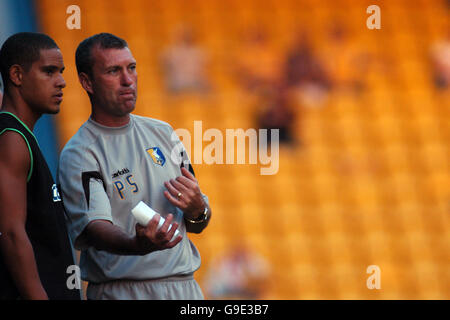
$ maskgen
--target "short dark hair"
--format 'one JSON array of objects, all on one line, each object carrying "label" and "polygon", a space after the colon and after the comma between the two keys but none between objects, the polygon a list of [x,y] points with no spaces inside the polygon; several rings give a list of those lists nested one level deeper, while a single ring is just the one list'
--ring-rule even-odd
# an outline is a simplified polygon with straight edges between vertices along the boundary
[{"label": "short dark hair", "polygon": [[32,64],[40,59],[40,50],[59,48],[53,39],[46,35],[41,33],[27,32],[20,32],[22,33],[17,33],[9,37],[3,44],[0,50],[0,70],[3,81],[4,89],[6,91],[8,87],[9,77],[9,69],[15,64],[22,66],[26,72],[30,69]]},{"label": "short dark hair", "polygon": [[96,46],[102,49],[122,49],[128,47],[127,42],[123,39],[109,33],[100,33],[87,38],[82,41],[77,48],[75,56],[76,60],[76,65],[78,74],[83,72],[92,77],[92,68],[94,62],[92,58],[92,49]]}]

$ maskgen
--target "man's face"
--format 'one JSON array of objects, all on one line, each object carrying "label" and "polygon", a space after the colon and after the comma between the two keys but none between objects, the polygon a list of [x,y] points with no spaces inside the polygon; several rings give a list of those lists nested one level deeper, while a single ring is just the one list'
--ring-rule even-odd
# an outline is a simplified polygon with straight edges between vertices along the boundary
[{"label": "man's face", "polygon": [[63,57],[59,49],[53,48],[55,49],[46,49],[40,50],[40,58],[32,64],[28,71],[24,71],[20,91],[24,100],[32,110],[41,113],[46,113],[55,114],[59,112],[63,94],[62,90],[66,85],[62,73],[64,69]]},{"label": "man's face", "polygon": [[94,62],[92,70],[92,93],[95,107],[100,108],[102,112],[113,117],[124,117],[133,111],[135,107],[137,96],[137,81],[136,62],[129,48],[117,49],[101,49],[97,47],[92,49],[92,57]]}]

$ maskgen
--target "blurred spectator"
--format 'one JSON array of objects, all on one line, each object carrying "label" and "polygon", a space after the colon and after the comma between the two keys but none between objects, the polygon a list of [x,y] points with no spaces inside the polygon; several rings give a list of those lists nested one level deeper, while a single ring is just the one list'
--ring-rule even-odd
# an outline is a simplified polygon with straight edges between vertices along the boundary
[{"label": "blurred spectator", "polygon": [[314,107],[322,104],[327,95],[331,87],[330,81],[322,65],[318,59],[313,53],[309,40],[306,34],[302,32],[296,36],[294,44],[287,54],[284,71],[284,82],[288,89],[295,93],[301,105]]},{"label": "blurred spectator", "polygon": [[236,58],[237,69],[236,71],[238,80],[245,89],[257,94],[274,86],[278,86],[280,79],[280,74],[282,63],[280,55],[270,46],[267,34],[264,30],[256,28],[245,35],[244,43],[242,47],[238,48],[238,54]]},{"label": "blurred spectator", "polygon": [[449,36],[448,38],[435,43],[431,49],[431,58],[433,67],[435,87],[442,89],[447,89],[450,84],[450,45]]},{"label": "blurred spectator", "polygon": [[210,84],[206,74],[207,61],[207,57],[203,49],[195,43],[193,32],[190,28],[182,27],[177,30],[174,44],[165,50],[162,57],[162,62],[165,84],[168,91],[173,94],[184,93],[207,93],[210,89]]},{"label": "blurred spectator", "polygon": [[351,90],[355,92],[359,92],[365,88],[365,74],[368,70],[368,54],[364,51],[364,47],[356,42],[352,42],[349,37],[348,32],[340,22],[334,22],[331,26],[328,36],[327,43],[327,49],[324,51],[323,60],[326,64],[330,79],[334,89],[343,90]]},{"label": "blurred spectator", "polygon": [[273,88],[273,90],[266,91],[264,95],[262,95],[259,103],[262,107],[262,111],[259,115],[258,119],[259,129],[269,129],[268,138],[269,144],[271,141],[270,129],[279,129],[279,139],[280,143],[292,144],[294,141],[292,131],[295,119],[295,115],[292,108],[288,94],[284,88]]},{"label": "blurred spectator", "polygon": [[208,297],[212,299],[262,299],[264,295],[268,282],[269,272],[269,266],[266,260],[261,256],[242,247],[236,247],[228,253],[212,262],[205,280],[205,287]]},{"label": "blurred spectator", "polygon": [[[261,129],[279,129],[279,143],[292,144],[294,141],[292,132],[292,128],[295,121],[295,116],[292,106],[289,92],[283,84],[283,57],[278,50],[271,46],[268,35],[264,29],[258,28],[254,28],[245,35],[244,44],[239,50],[236,59],[237,71],[237,78],[246,91],[254,94],[252,98],[257,107],[258,111],[256,118],[257,125]],[[268,142],[271,143],[271,135],[269,130],[268,135]]]}]

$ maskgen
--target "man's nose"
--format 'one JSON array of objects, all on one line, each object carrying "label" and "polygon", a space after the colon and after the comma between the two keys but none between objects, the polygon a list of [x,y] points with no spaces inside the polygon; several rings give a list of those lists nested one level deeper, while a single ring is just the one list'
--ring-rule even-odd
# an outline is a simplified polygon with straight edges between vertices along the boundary
[{"label": "man's nose", "polygon": [[64,88],[66,87],[66,83],[63,76],[61,75],[63,74],[60,74],[56,85],[57,87]]},{"label": "man's nose", "polygon": [[125,72],[122,73],[122,75],[121,79],[122,85],[127,86],[131,86],[133,83],[133,79],[129,73],[125,71]]}]

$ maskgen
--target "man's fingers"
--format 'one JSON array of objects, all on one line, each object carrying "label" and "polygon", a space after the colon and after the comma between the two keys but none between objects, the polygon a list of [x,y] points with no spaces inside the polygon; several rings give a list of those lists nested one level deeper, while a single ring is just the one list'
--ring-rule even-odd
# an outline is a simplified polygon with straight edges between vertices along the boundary
[{"label": "man's fingers", "polygon": [[179,226],[180,225],[176,222],[172,223],[174,217],[173,214],[169,214],[166,219],[164,223],[158,231],[156,236],[164,247],[166,248],[170,248],[174,246],[178,243],[177,239],[174,239],[174,241],[170,242]]},{"label": "man's fingers", "polygon": [[[194,193],[192,190],[187,188],[183,185],[175,180],[170,180],[169,182],[165,182],[165,185],[169,192],[172,197],[177,200],[180,204],[181,205],[177,205],[180,209],[182,203],[188,203],[190,198]],[[182,177],[185,179],[187,178]]]},{"label": "man's fingers", "polygon": [[159,214],[155,214],[151,220],[149,222],[146,227],[148,231],[152,232],[153,234],[156,231],[161,217]]},{"label": "man's fingers", "polygon": [[167,181],[164,184],[169,192],[170,192],[171,195],[175,197],[179,194],[177,193],[181,193],[185,190],[181,190],[177,189],[174,185]]},{"label": "man's fingers", "polygon": [[182,239],[182,236],[180,235],[176,237],[173,241],[169,242],[166,246],[166,248],[171,248],[178,244]]},{"label": "man's fingers", "polygon": [[179,226],[177,222],[174,222],[171,226],[171,227],[168,233],[168,238],[169,240],[172,239],[172,238]]},{"label": "man's fingers", "polygon": [[171,248],[178,244],[182,239],[182,234],[178,235],[175,239],[172,240],[179,226],[178,222],[172,222],[175,220],[175,216],[172,214],[168,214],[163,224],[159,228],[159,222],[162,217],[157,213],[149,222],[146,227],[136,224],[136,237],[140,240],[140,244],[144,249],[142,250],[150,250],[149,252],[156,250],[163,250]]},{"label": "man's fingers", "polygon": [[163,192],[165,196],[169,201],[171,203],[175,206],[181,209],[184,207],[183,203],[171,195],[168,191],[165,191]]},{"label": "man's fingers", "polygon": [[192,189],[197,185],[196,182],[193,181],[184,176],[180,176],[173,180],[174,181],[180,185],[180,187],[176,184],[174,186],[178,188],[180,188]]},{"label": "man's fingers", "polygon": [[166,233],[169,228],[170,225],[173,219],[173,215],[171,214],[169,214],[166,218],[164,223],[163,224],[159,230],[158,228],[158,232],[162,233]]},{"label": "man's fingers", "polygon": [[176,189],[181,192],[185,192],[190,189],[192,188],[192,181],[189,181],[187,178],[183,177],[177,177],[176,179],[172,179],[169,181],[172,186]]},{"label": "man's fingers", "polygon": [[183,168],[182,166],[181,171],[183,175],[184,176],[190,180],[195,181],[193,182],[197,182],[197,181],[194,175],[188,170],[184,167]]}]

